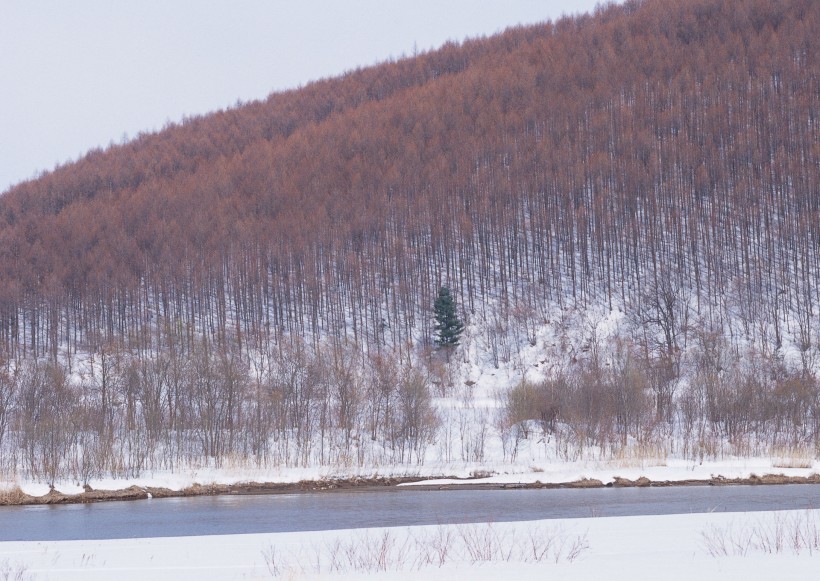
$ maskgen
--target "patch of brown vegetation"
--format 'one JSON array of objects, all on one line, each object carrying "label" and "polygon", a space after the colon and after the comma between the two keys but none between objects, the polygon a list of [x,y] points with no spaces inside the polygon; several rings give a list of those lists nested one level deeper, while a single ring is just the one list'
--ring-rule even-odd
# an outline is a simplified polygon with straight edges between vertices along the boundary
[{"label": "patch of brown vegetation", "polygon": [[0,491],[0,506],[51,504],[66,504],[87,503],[122,500],[141,500],[151,498],[187,497],[200,496],[271,494],[331,491],[393,487],[399,484],[420,481],[421,477],[402,477],[364,478],[357,477],[348,479],[331,479],[315,481],[303,481],[292,483],[267,483],[249,482],[230,485],[224,484],[202,484],[196,483],[182,490],[173,490],[161,487],[140,487],[135,485],[122,490],[96,490],[84,485],[84,492],[77,494],[65,494],[53,489],[45,495],[38,497],[27,495],[18,487],[5,491]]},{"label": "patch of brown vegetation", "polygon": [[643,476],[634,481],[624,478],[616,476],[613,481],[612,486],[617,487],[649,487],[653,485],[653,482],[648,479],[649,478]]},{"label": "patch of brown vegetation", "polygon": [[569,488],[577,488],[581,489],[592,488],[601,488],[605,486],[601,480],[595,479],[582,478],[581,480],[576,481],[568,483],[567,486]]},{"label": "patch of brown vegetation", "polygon": [[14,506],[31,504],[35,497],[30,496],[22,491],[18,486],[8,489],[0,489],[0,506]]},{"label": "patch of brown vegetation", "polygon": [[82,497],[81,502],[97,502],[111,500],[139,500],[148,498],[148,492],[144,489],[137,486],[133,486],[122,490],[88,490],[76,496]]}]

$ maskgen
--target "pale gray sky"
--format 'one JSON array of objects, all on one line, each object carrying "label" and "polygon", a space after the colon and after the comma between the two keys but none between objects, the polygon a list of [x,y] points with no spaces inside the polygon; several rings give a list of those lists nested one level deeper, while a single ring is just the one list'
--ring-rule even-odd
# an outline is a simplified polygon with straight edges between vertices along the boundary
[{"label": "pale gray sky", "polygon": [[268,94],[356,68],[440,46],[443,42],[493,34],[513,25],[534,23],[594,9],[599,0],[73,0],[0,0],[0,191],[60,163],[76,159],[91,148],[123,140],[123,136],[159,129],[167,122],[233,105],[237,102],[265,98]]}]

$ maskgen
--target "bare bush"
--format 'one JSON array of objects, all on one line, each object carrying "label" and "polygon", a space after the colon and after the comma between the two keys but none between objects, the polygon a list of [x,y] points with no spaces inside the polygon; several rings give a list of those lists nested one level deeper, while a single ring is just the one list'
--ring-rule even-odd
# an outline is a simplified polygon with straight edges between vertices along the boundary
[{"label": "bare bush", "polygon": [[26,581],[33,578],[32,576],[27,573],[27,569],[25,566],[18,564],[14,564],[7,560],[0,561],[0,581]]},{"label": "bare bush", "polygon": [[488,561],[510,561],[513,555],[514,545],[507,537],[508,533],[496,530],[491,522],[484,525],[463,525],[457,528],[463,550],[472,563]]},{"label": "bare bush", "polygon": [[820,551],[820,518],[814,511],[806,511],[805,513],[787,514],[775,514],[771,520],[759,520],[736,529],[731,524],[725,527],[713,527],[701,533],[703,545],[711,557],[745,556],[751,552],[770,554],[781,554],[789,551],[795,554],[806,552],[810,555],[814,555]]},{"label": "bare bush", "polygon": [[423,536],[414,540],[417,556],[414,568],[418,569],[432,565],[440,567],[447,563],[452,556],[454,543],[456,538],[456,534],[452,527],[440,525],[436,529],[432,535]]},{"label": "bare bush", "polygon": [[547,380],[538,384],[524,381],[509,390],[506,403],[509,425],[519,425],[523,431],[524,439],[529,437],[528,420],[534,420],[540,423],[543,433],[554,432],[556,420],[559,412],[559,391],[562,387],[562,377],[554,380]]},{"label": "bare bush", "polygon": [[518,528],[485,523],[454,526],[441,525],[434,530],[416,533],[410,528],[404,535],[388,529],[374,534],[367,532],[334,538],[323,545],[299,548],[287,554],[282,553],[273,545],[262,552],[268,571],[276,578],[287,574],[304,575],[330,573],[373,573],[394,571],[421,570],[429,566],[441,567],[451,562],[468,561],[472,563],[495,562],[574,562],[590,547],[586,534],[571,534],[560,528],[556,530],[528,526],[525,533]]}]

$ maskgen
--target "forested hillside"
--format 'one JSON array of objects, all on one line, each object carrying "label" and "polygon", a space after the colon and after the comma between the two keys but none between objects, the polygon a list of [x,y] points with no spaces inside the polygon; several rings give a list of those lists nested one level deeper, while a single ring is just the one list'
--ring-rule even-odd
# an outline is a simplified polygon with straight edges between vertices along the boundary
[{"label": "forested hillside", "polygon": [[813,2],[682,2],[631,3],[602,10],[597,16],[565,20],[362,71],[203,118],[100,152],[4,194],[0,208],[3,348],[7,354],[47,355],[65,344],[81,350],[112,339],[140,349],[156,343],[163,322],[222,338],[227,335],[351,338],[373,345],[396,345],[426,334],[429,306],[441,282],[455,288],[472,313],[497,296],[502,321],[514,310],[543,311],[550,302],[628,304],[639,302],[661,282],[693,297],[697,311],[719,326],[732,305],[745,310],[745,321],[777,324],[786,309],[805,319],[819,299],[812,277],[818,266],[817,4]]},{"label": "forested hillside", "polygon": [[[594,14],[528,27],[353,72],[242,106],[187,121],[106,149],[15,187],[0,197],[0,351],[17,394],[64,384],[77,357],[136,361],[138,367],[121,366],[118,392],[110,393],[104,376],[83,399],[105,419],[91,431],[122,447],[131,428],[152,449],[177,450],[175,458],[238,453],[266,460],[273,431],[287,440],[277,461],[311,463],[320,424],[323,462],[330,425],[342,430],[346,455],[360,432],[414,449],[427,423],[414,406],[426,380],[409,369],[433,343],[432,304],[441,286],[452,288],[469,329],[496,367],[539,342],[540,331],[563,313],[624,312],[630,345],[644,362],[636,393],[616,392],[608,425],[583,432],[596,443],[599,433],[635,437],[648,418],[673,424],[681,418],[725,423],[728,412],[713,407],[728,399],[704,395],[685,409],[676,397],[686,353],[697,347],[699,371],[722,378],[724,353],[746,351],[782,358],[770,380],[797,381],[778,420],[802,429],[795,439],[820,442],[820,403],[814,378],[820,315],[820,3],[810,0],[646,0],[602,7]],[[260,388],[274,364],[260,369],[260,353],[275,354],[296,376],[329,365],[320,375],[330,390],[320,421],[305,427],[297,388]],[[607,412],[557,400],[573,390],[562,375],[525,403],[550,429],[585,413],[608,418]],[[195,382],[203,407],[184,412],[170,388],[185,375],[170,363],[180,359],[203,373]],[[183,428],[206,416],[214,420],[191,438]],[[800,357],[800,369],[790,369],[782,357],[788,349]],[[20,401],[12,407],[18,419],[35,412]],[[742,416],[761,431],[768,418]],[[399,428],[387,421],[397,409],[404,409]],[[348,387],[367,374],[369,390]],[[399,382],[404,403],[389,403]],[[0,396],[0,448],[4,430],[3,400]],[[109,470],[109,450],[95,469]],[[153,465],[149,453],[132,466]]]}]

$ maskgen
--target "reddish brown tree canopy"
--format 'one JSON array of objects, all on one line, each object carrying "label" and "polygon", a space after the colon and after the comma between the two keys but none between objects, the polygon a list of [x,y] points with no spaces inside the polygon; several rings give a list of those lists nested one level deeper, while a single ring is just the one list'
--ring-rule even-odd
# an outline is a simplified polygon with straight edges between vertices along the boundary
[{"label": "reddish brown tree canopy", "polygon": [[349,337],[373,349],[402,343],[429,330],[429,304],[440,285],[450,286],[470,312],[496,305],[500,319],[544,310],[552,303],[604,303],[639,309],[669,287],[689,295],[698,313],[718,325],[741,310],[745,321],[779,324],[785,311],[809,322],[820,299],[819,70],[820,3],[809,0],[649,0],[602,8],[594,14],[526,28],[362,70],[183,123],[88,156],[11,190],[0,198],[0,353],[48,355],[60,348],[83,349],[114,340],[137,350],[171,341],[185,348],[200,333],[219,341],[269,341],[289,335]]}]

